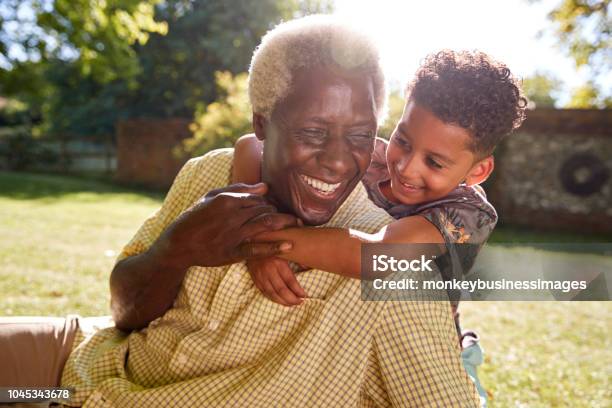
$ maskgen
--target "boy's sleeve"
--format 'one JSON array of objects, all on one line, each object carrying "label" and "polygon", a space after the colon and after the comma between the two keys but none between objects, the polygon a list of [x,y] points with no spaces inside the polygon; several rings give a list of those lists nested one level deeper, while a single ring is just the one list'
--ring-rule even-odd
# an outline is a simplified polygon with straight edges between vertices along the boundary
[{"label": "boy's sleeve", "polygon": [[449,303],[444,301],[387,301],[372,342],[376,368],[382,378],[386,393],[377,392],[378,399],[383,396],[390,401],[393,406],[404,407],[479,407],[478,395],[473,383],[462,366],[458,341],[454,323],[451,316]]},{"label": "boy's sleeve", "polygon": [[480,250],[491,234],[497,222],[497,215],[489,203],[468,199],[463,202],[459,201],[439,204],[418,213],[423,216],[437,228],[445,241],[449,256],[445,258],[440,258],[438,263],[446,280],[452,277],[460,279],[470,271]]}]

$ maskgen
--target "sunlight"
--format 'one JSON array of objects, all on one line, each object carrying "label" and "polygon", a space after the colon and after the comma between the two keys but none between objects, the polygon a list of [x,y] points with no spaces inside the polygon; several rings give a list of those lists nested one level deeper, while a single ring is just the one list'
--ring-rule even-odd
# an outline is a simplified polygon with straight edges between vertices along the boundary
[{"label": "sunlight", "polygon": [[573,62],[554,46],[554,40],[548,36],[538,37],[538,33],[550,24],[546,18],[547,13],[557,1],[547,0],[532,4],[525,0],[474,0],[462,2],[447,0],[432,2],[385,0],[370,1],[336,0],[336,13],[370,32],[380,43],[387,72],[392,86],[397,89],[409,80],[423,57],[429,53],[445,48],[460,49],[479,49],[506,63],[515,74],[521,77],[533,74],[536,70],[550,72],[564,80],[568,88],[581,84],[583,80],[581,73],[575,71]]}]

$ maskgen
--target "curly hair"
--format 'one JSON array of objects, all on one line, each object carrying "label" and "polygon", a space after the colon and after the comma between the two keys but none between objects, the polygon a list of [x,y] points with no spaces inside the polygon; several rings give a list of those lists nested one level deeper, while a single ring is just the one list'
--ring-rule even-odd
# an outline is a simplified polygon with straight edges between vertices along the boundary
[{"label": "curly hair", "polygon": [[472,137],[472,142],[468,147],[476,154],[483,157],[492,153],[495,147],[503,138],[521,125],[526,115],[527,100],[524,96],[518,81],[504,64],[493,59],[483,52],[443,50],[437,53],[428,55],[417,71],[415,77],[406,90],[408,99],[429,110],[445,123],[459,126],[467,130]]},{"label": "curly hair", "polygon": [[347,71],[355,71],[369,76],[372,80],[375,101],[379,122],[386,114],[386,91],[384,74],[380,62],[379,51],[373,40],[356,29],[329,15],[311,15],[279,24],[265,35],[253,55],[249,71],[249,82],[248,86],[249,96],[254,112],[269,118],[276,104],[290,93],[293,74],[299,69],[314,67],[335,67]]}]

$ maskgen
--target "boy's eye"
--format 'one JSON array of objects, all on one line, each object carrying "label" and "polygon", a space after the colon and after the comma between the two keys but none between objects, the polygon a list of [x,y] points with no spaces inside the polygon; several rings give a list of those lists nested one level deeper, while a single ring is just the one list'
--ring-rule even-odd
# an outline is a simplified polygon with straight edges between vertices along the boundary
[{"label": "boy's eye", "polygon": [[442,169],[443,167],[443,166],[433,159],[429,157],[427,159],[427,163],[431,166],[437,169]]},{"label": "boy's eye", "polygon": [[397,138],[394,138],[395,143],[397,143],[400,147],[405,148],[409,148],[409,144],[407,141],[400,137],[395,137]]}]

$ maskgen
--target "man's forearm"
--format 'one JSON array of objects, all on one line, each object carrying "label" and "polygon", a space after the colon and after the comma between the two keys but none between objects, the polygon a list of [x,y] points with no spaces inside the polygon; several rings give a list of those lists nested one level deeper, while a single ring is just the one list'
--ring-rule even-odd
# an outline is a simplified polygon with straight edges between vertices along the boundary
[{"label": "man's forearm", "polygon": [[153,320],[163,315],[172,305],[177,295],[188,267],[172,259],[154,246],[148,251],[119,261],[112,272],[110,280],[112,314],[117,328],[126,331],[138,329],[145,327]]},{"label": "man's forearm", "polygon": [[252,185],[234,185],[211,191],[199,202],[183,212],[169,226],[163,226],[164,231],[154,244],[144,253],[127,258],[117,263],[111,274],[110,282],[112,314],[117,327],[126,331],[145,327],[153,320],[161,316],[172,306],[187,271],[192,266],[211,267],[231,264],[250,258],[276,256],[284,252],[284,247],[275,243],[246,246],[244,243],[258,233],[277,230],[298,225],[295,216],[276,212],[263,197],[268,189],[264,184]]}]

